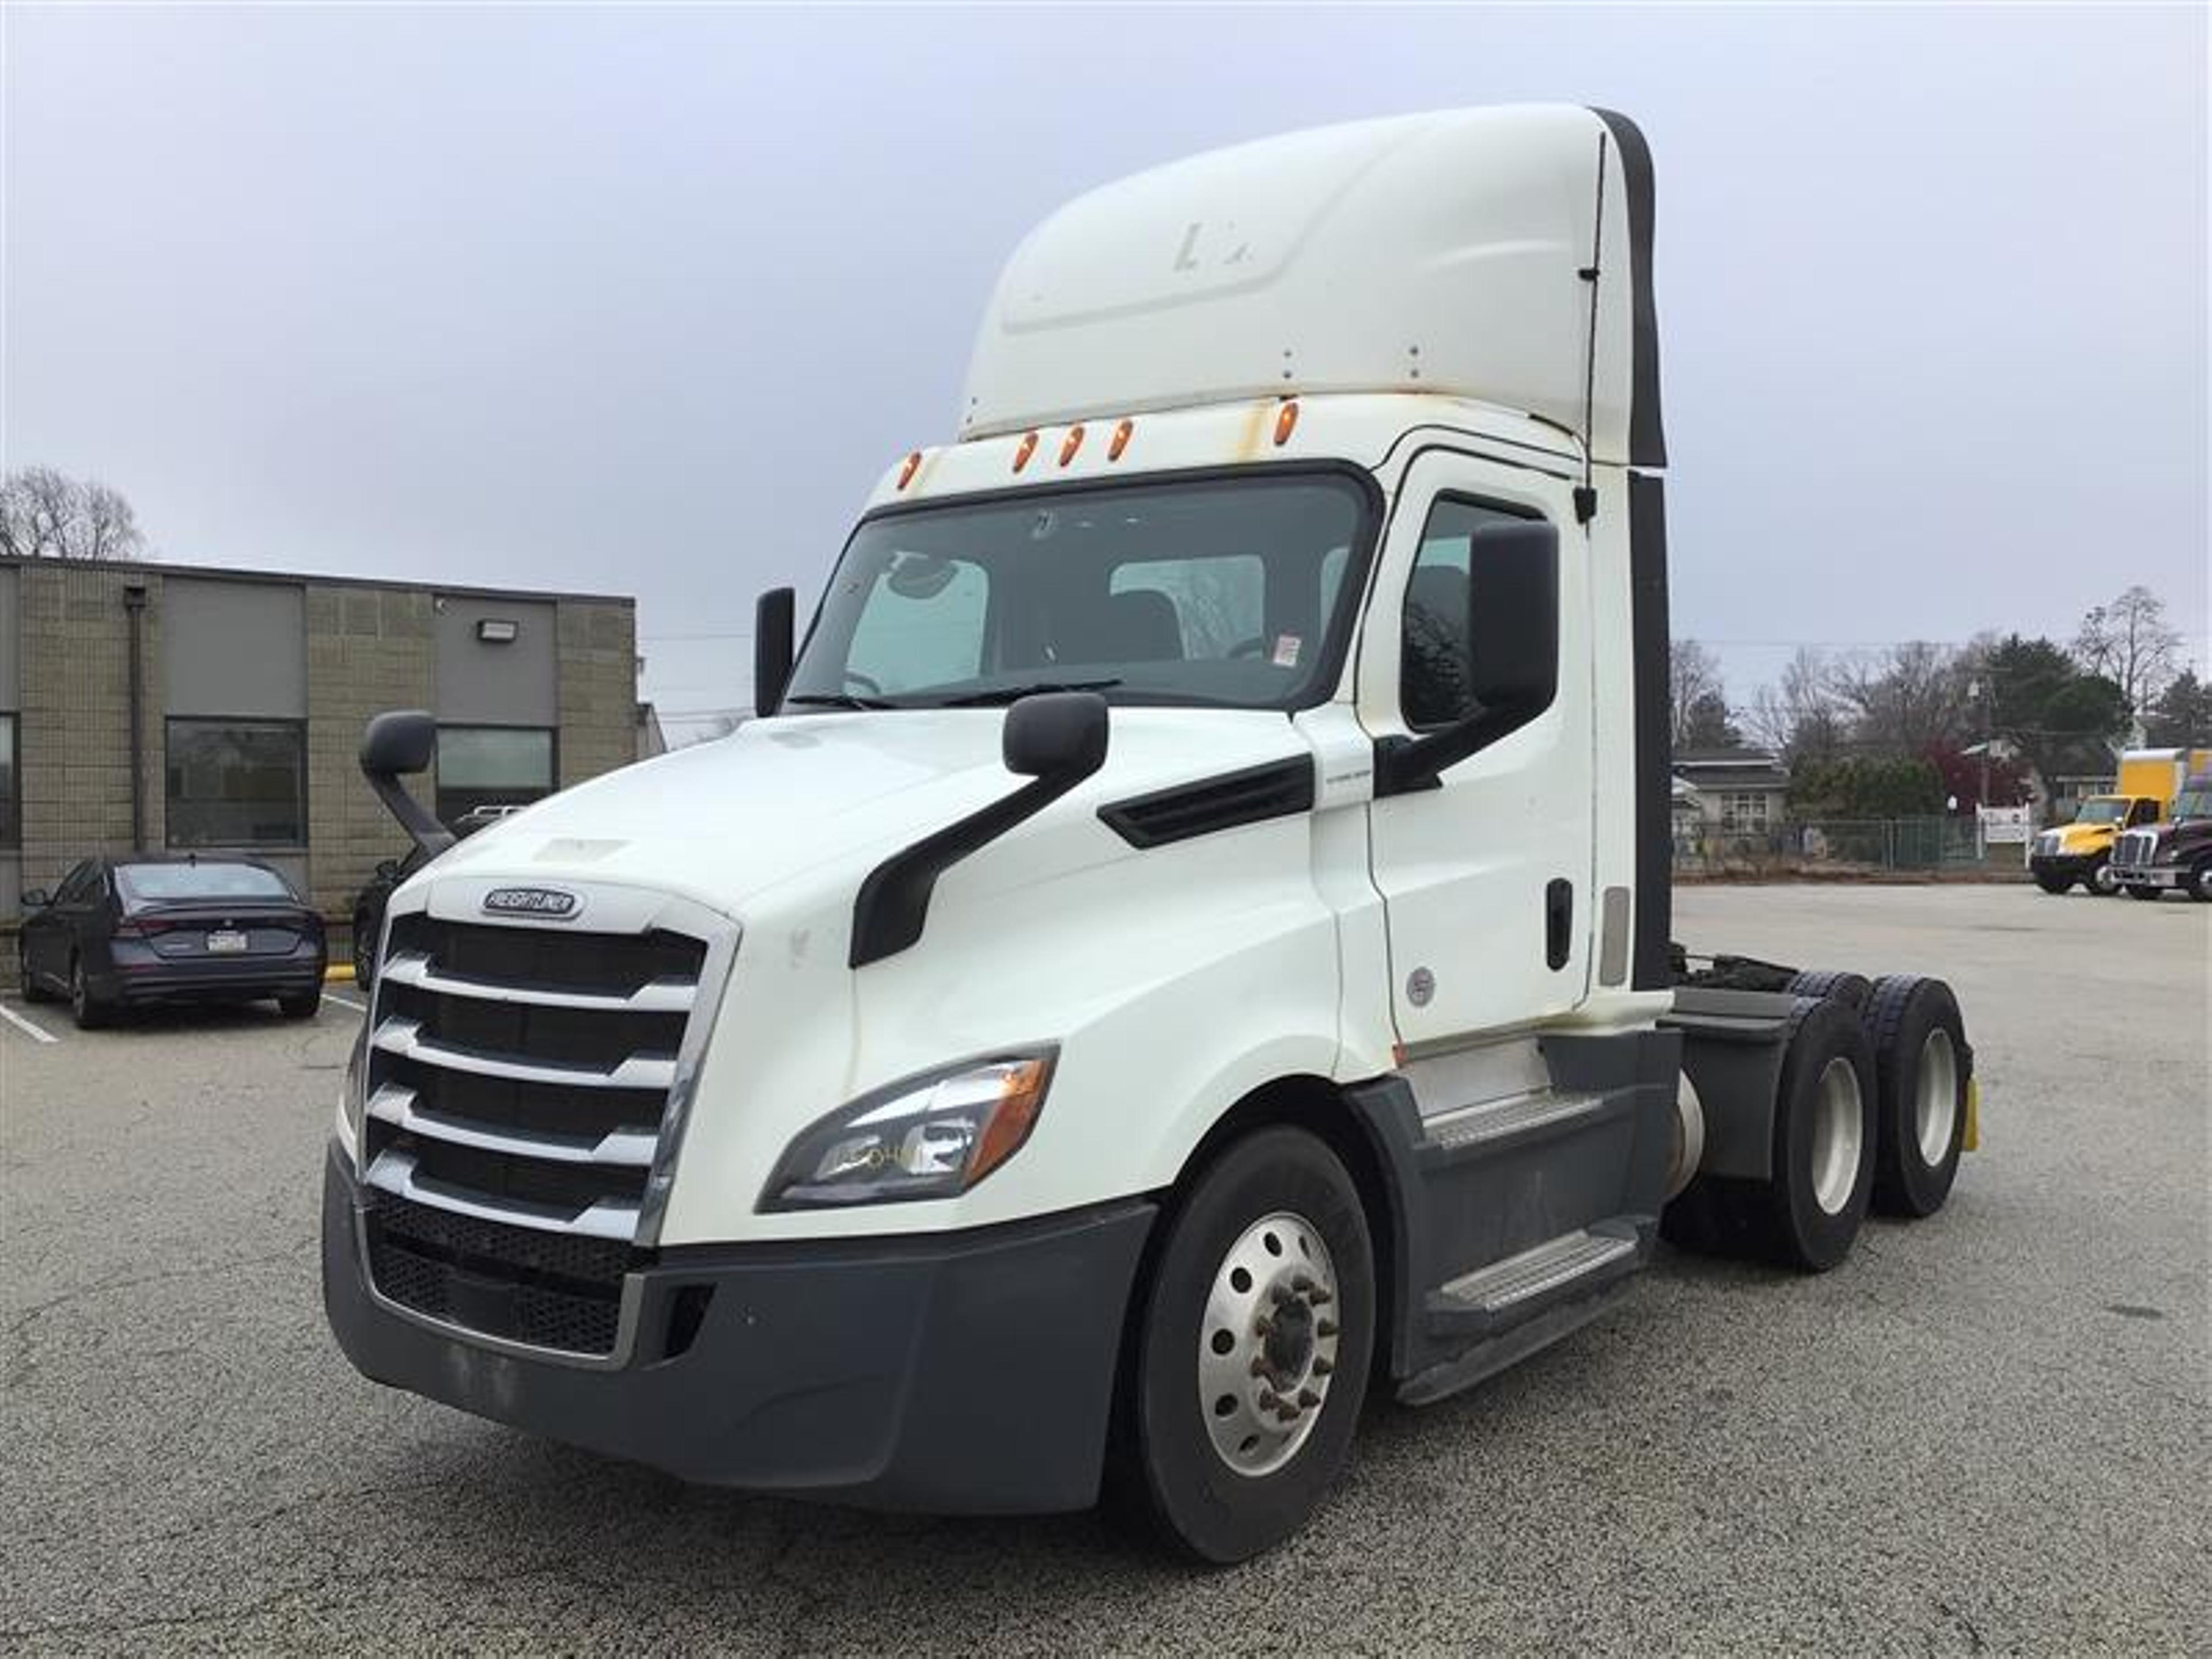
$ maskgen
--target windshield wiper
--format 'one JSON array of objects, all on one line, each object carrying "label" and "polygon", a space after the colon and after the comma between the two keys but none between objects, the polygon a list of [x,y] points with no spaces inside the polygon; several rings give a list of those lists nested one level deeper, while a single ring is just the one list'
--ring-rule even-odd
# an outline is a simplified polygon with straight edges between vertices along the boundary
[{"label": "windshield wiper", "polygon": [[799,694],[788,696],[783,699],[785,705],[857,710],[879,710],[894,708],[900,706],[884,699],[869,697],[844,693],[830,694]]},{"label": "windshield wiper", "polygon": [[1038,682],[987,690],[940,700],[934,706],[947,708],[996,706],[1010,704],[1030,695],[1099,690],[1120,686],[1123,683],[1118,678],[1109,678],[1092,680],[1061,682]]}]

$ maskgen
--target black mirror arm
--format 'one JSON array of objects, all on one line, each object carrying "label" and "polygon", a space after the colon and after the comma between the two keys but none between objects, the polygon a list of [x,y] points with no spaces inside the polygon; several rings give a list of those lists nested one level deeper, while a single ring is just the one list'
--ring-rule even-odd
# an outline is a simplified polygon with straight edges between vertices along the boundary
[{"label": "black mirror arm", "polygon": [[434,858],[454,845],[458,837],[416,799],[395,774],[374,771],[363,767],[364,775],[383,805],[428,857]]},{"label": "black mirror arm", "polygon": [[1441,773],[1521,728],[1542,712],[1544,703],[1489,706],[1455,724],[1418,738],[1398,734],[1376,740],[1374,793],[1376,799],[1439,787]]}]

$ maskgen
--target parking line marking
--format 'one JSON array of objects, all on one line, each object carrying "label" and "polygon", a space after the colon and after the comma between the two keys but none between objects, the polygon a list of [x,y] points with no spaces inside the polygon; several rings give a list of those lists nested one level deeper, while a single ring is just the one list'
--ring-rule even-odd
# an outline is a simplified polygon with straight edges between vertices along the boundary
[{"label": "parking line marking", "polygon": [[25,1017],[16,1013],[3,1004],[0,1004],[0,1018],[40,1042],[52,1044],[59,1041],[57,1037]]},{"label": "parking line marking", "polygon": [[368,1011],[368,1005],[325,989],[324,999],[365,1013]]}]

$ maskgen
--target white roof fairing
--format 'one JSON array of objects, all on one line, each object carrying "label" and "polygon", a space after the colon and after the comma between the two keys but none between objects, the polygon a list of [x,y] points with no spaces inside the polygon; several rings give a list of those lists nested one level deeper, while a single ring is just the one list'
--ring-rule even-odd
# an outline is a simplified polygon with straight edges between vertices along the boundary
[{"label": "white roof fairing", "polygon": [[[1389,392],[1447,393],[1524,411],[1580,434],[1589,425],[1597,460],[1660,465],[1656,349],[1649,293],[1650,168],[1640,135],[1623,118],[1566,105],[1442,112],[1314,130],[1206,154],[1116,182],[1069,203],[1030,234],[1003,269],[971,359],[961,438],[1176,406],[1298,393]],[[1593,384],[1591,287],[1581,273],[1599,267]]]}]

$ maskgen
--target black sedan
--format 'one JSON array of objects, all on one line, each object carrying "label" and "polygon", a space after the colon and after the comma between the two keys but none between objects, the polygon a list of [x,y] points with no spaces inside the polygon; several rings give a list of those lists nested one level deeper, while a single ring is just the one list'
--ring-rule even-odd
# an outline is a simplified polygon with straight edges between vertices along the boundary
[{"label": "black sedan", "polygon": [[257,860],[232,857],[183,854],[96,857],[81,861],[51,895],[33,889],[21,895],[26,916],[19,933],[22,991],[27,1001],[65,995],[80,1027],[102,1025],[123,1007],[171,1000],[243,1001],[273,997],[286,1018],[309,1018],[319,1008],[326,960],[323,923],[275,869]]}]

